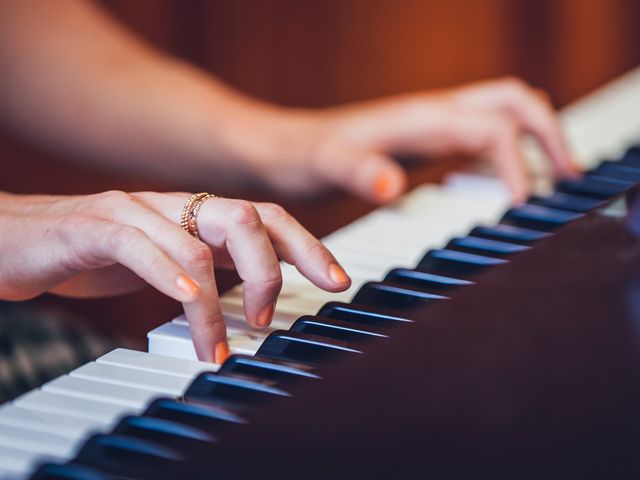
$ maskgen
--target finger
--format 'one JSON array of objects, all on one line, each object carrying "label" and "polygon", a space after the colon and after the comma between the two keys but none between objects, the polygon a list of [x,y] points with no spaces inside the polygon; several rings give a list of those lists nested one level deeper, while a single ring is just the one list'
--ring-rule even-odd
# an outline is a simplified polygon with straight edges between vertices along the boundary
[{"label": "finger", "polygon": [[514,201],[519,202],[525,200],[530,190],[530,181],[524,160],[521,155],[519,142],[520,132],[518,127],[510,117],[502,113],[457,106],[441,111],[441,124],[448,126],[440,131],[432,132],[427,136],[431,143],[435,143],[439,151],[453,151],[470,155],[488,155],[492,160],[499,174],[510,189]]},{"label": "finger", "polygon": [[252,326],[259,328],[268,326],[272,318],[276,301],[282,285],[282,277],[279,262],[268,235],[257,211],[250,202],[219,198],[208,200],[201,208],[198,219],[198,226],[201,238],[208,244],[218,248],[225,246],[230,255],[243,282],[243,294],[245,317]]},{"label": "finger", "polygon": [[272,203],[254,203],[278,257],[293,265],[307,278],[319,287],[329,291],[343,291],[350,287],[351,281],[343,269],[326,247],[280,206]]},{"label": "finger", "polygon": [[[220,308],[214,272],[213,255],[209,247],[186,232],[152,208],[145,205],[143,199],[162,197],[158,194],[132,194],[133,201],[128,202],[126,208],[117,209],[113,217],[122,222],[135,225],[156,241],[158,246],[178,262],[199,285],[199,296],[191,301],[182,301],[197,355],[200,360],[221,363],[228,355],[224,319]],[[186,198],[181,201],[176,198],[174,202],[182,203]]]},{"label": "finger", "polygon": [[89,234],[83,235],[83,239],[91,244],[78,247],[88,250],[98,264],[107,260],[111,260],[124,266],[132,271],[146,282],[168,296],[180,302],[190,302],[196,300],[200,293],[200,286],[185,273],[185,269],[154,244],[150,239],[141,229],[128,225],[102,221],[92,222]]},{"label": "finger", "polygon": [[[279,262],[270,240],[257,212],[251,203],[245,201],[219,198],[211,198],[202,205],[197,220],[199,233],[202,241],[215,250],[222,249],[226,250],[243,282],[245,316],[248,323],[257,328],[265,327],[270,324],[278,295],[282,284],[282,279]],[[143,193],[136,196],[169,218],[176,218],[186,198],[173,195],[159,195],[151,193]]]},{"label": "finger", "polygon": [[524,131],[533,135],[539,142],[548,155],[556,174],[565,175],[574,175],[579,169],[570,152],[564,136],[562,127],[547,96],[528,86],[522,81],[515,79],[507,79],[496,82],[491,82],[480,87],[472,88],[462,94],[461,99],[469,104],[497,109],[512,116]]},{"label": "finger", "polygon": [[213,268],[213,262],[211,262],[208,277],[212,278],[213,288],[202,291],[199,301],[183,303],[184,311],[189,323],[189,328],[198,359],[202,361],[214,362],[221,365],[229,355],[229,350],[226,333],[226,328],[222,312],[219,303],[218,293],[215,287],[215,280]]},{"label": "finger", "polygon": [[511,122],[499,120],[489,129],[489,138],[492,144],[489,148],[492,150],[492,156],[499,175],[501,176],[511,191],[512,199],[515,203],[520,203],[525,201],[531,190],[531,182],[521,153],[519,139],[520,135],[517,129]]},{"label": "finger", "polygon": [[374,150],[351,148],[342,145],[323,152],[318,162],[318,171],[322,177],[332,183],[340,186],[354,194],[374,203],[382,204],[395,199],[405,191],[408,183],[405,171],[389,156]]}]

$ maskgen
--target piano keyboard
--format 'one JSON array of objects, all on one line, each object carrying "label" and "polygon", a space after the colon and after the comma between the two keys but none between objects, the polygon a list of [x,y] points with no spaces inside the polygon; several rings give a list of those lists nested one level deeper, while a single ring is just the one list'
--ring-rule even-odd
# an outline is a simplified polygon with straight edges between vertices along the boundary
[{"label": "piano keyboard", "polygon": [[[594,167],[601,158],[616,158],[640,137],[640,116],[628,114],[634,105],[640,105],[640,70],[632,72],[561,113],[570,137],[586,168],[594,169],[581,181],[564,182],[552,196],[533,197],[526,205],[509,210],[501,222],[500,217],[509,205],[506,191],[496,179],[474,175],[454,174],[443,186],[425,185],[415,190],[393,206],[380,209],[329,236],[324,241],[353,277],[352,289],[342,294],[323,293],[310,285],[292,267],[283,266],[284,286],[270,330],[254,332],[243,322],[239,289],[234,289],[221,299],[228,324],[231,352],[237,355],[221,366],[196,361],[185,319],[181,316],[149,333],[149,353],[118,349],[0,407],[0,478],[14,479],[28,477],[41,462],[52,462],[38,471],[36,478],[108,478],[107,472],[152,478],[154,468],[184,460],[182,445],[197,446],[215,441],[214,431],[243,421],[243,395],[234,397],[236,391],[252,391],[247,398],[288,395],[280,386],[292,378],[316,376],[310,364],[322,362],[325,354],[358,353],[363,339],[388,336],[390,325],[409,321],[406,305],[446,298],[449,289],[474,282],[468,273],[504,263],[509,255],[525,251],[555,228],[576,219],[640,180],[640,151],[634,150],[619,163],[604,162]],[[258,375],[274,382],[251,381]],[[75,458],[67,467],[56,466]],[[384,282],[372,281],[387,275]]]}]

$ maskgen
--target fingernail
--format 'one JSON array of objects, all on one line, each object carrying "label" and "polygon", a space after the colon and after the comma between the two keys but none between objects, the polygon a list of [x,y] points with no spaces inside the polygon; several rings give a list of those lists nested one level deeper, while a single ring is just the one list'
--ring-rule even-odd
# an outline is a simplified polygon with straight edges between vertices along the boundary
[{"label": "fingernail", "polygon": [[176,283],[178,287],[192,299],[193,299],[199,294],[200,290],[199,285],[192,279],[188,276],[184,274],[180,274],[176,279]]},{"label": "fingernail", "polygon": [[268,326],[270,324],[275,308],[275,304],[271,304],[263,309],[259,314],[257,318],[257,322],[259,326],[264,327]]},{"label": "fingernail", "polygon": [[216,364],[220,364],[224,363],[229,356],[229,348],[227,342],[223,341],[216,344],[214,352],[214,359]]},{"label": "fingernail", "polygon": [[334,283],[341,284],[349,283],[350,279],[340,265],[334,263],[330,265],[329,270],[329,275],[331,279]]},{"label": "fingernail", "polygon": [[385,173],[380,173],[375,179],[373,185],[373,192],[376,199],[380,201],[385,201],[390,199],[393,197],[392,186],[392,181],[391,176]]},{"label": "fingernail", "polygon": [[578,175],[579,175],[582,173],[582,169],[580,165],[576,162],[578,161],[572,161],[569,165],[571,170],[573,174]]}]

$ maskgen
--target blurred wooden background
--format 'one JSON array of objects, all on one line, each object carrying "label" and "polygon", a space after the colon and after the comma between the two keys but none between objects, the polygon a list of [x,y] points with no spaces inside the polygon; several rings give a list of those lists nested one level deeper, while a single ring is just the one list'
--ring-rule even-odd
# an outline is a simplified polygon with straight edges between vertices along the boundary
[{"label": "blurred wooden background", "polygon": [[[197,0],[105,0],[100,2],[124,23],[157,46],[200,65],[244,91],[264,99],[290,105],[320,106],[420,89],[448,86],[488,77],[515,75],[550,92],[558,107],[566,104],[640,63],[640,44],[637,33],[640,22],[640,2],[633,0]],[[170,190],[189,186],[104,174],[64,163],[55,152],[42,151],[5,136],[0,142],[4,175],[0,180],[0,188],[17,192],[86,193],[115,188],[129,190],[147,189]],[[150,291],[118,299],[77,302],[46,297],[39,302],[58,303],[141,342],[147,330],[169,319],[180,307]],[[315,233],[321,236],[365,213],[369,206],[334,191],[316,200],[277,199]],[[438,179],[443,169],[427,167],[416,171],[416,179]],[[224,193],[251,199],[270,197],[270,193],[251,190]],[[222,285],[229,286],[234,280],[229,275]]]}]

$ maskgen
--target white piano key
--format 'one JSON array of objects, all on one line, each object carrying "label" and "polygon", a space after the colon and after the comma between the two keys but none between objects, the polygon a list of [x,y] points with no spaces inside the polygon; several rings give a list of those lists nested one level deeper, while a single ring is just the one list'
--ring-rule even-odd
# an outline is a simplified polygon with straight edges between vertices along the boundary
[{"label": "white piano key", "polygon": [[40,454],[46,454],[64,458],[68,458],[74,454],[79,441],[70,439],[56,433],[36,431],[7,425],[0,425],[0,446],[15,448],[29,452]]},{"label": "white piano key", "polygon": [[336,248],[331,251],[334,256],[346,270],[353,269],[357,269],[374,275],[379,275],[394,266],[405,265],[413,260],[412,256],[405,256],[402,259],[400,255],[395,256],[383,256],[367,254],[361,251],[352,251]]},{"label": "white piano key", "polygon": [[26,409],[12,404],[6,404],[0,411],[0,424],[5,425],[22,427],[42,431],[54,431],[64,436],[71,438],[77,438],[84,435],[88,432],[94,430],[106,431],[111,427],[111,422],[100,422],[93,420],[82,419],[72,416]]},{"label": "white piano key", "polygon": [[[192,379],[200,373],[206,371],[212,371],[212,364],[205,362],[185,360],[128,349],[119,348],[104,355],[95,361],[100,363],[136,369],[151,372],[162,373]],[[186,320],[183,315],[182,318],[186,324]]]},{"label": "white piano key", "polygon": [[7,467],[0,466],[0,480],[21,480],[29,478],[29,473],[26,468],[21,470],[11,469],[11,470]]},{"label": "white piano key", "polygon": [[11,480],[23,478],[27,478],[37,464],[48,461],[53,462],[60,462],[64,460],[63,457],[25,450],[10,446],[0,446],[0,479],[5,480]]},{"label": "white piano key", "polygon": [[[171,322],[160,326],[148,333],[149,349],[149,353],[161,353],[166,355],[189,360],[196,360],[197,358],[189,332],[188,326],[178,323]],[[261,341],[254,339],[247,335],[235,335],[231,332],[228,336],[229,345],[231,353],[246,354],[254,354],[257,349],[260,345]],[[211,370],[214,371],[218,369],[219,365],[211,363]]]},{"label": "white piano key", "polygon": [[[294,321],[300,316],[310,314],[314,314],[331,298],[307,298],[296,297],[292,298],[279,298],[276,307],[274,318],[284,323],[290,321]],[[220,302],[225,309],[235,305],[238,310],[242,310],[242,301],[236,298],[229,298],[224,297]],[[292,316],[294,320],[290,320]]]},{"label": "white piano key", "polygon": [[[278,329],[271,326],[269,328],[259,329],[252,328],[244,319],[229,320],[227,327],[227,332],[228,338],[232,339],[233,343],[237,343],[242,340],[244,342],[255,342],[255,349],[259,348],[261,342],[272,332]],[[171,320],[172,323],[188,327],[188,322],[183,314]],[[211,366],[213,364],[203,363],[207,365]],[[208,371],[212,371],[209,367]],[[236,351],[235,353],[241,353]]]},{"label": "white piano key", "polygon": [[136,391],[136,398],[141,398],[145,397],[144,392],[149,392],[153,394],[160,395],[181,396],[191,382],[190,378],[181,377],[154,372],[144,371],[113,365],[93,362],[84,365],[70,372],[69,376],[73,378],[92,380],[105,383],[108,388],[125,387]]},{"label": "white piano key", "polygon": [[[301,314],[296,310],[292,312],[292,311],[285,309],[278,301],[271,325],[272,328],[281,329],[288,329],[292,323],[303,314],[316,313],[309,310]],[[242,304],[236,301],[228,301],[224,296],[220,301],[223,310],[231,312],[237,315],[243,315],[243,308]]]},{"label": "white piano key", "polygon": [[147,404],[151,402],[154,397],[159,396],[156,392],[113,384],[91,379],[81,378],[66,375],[57,378],[43,385],[42,390],[46,392],[55,393],[81,399],[93,400],[135,409],[141,409]]},{"label": "white piano key", "polygon": [[[456,200],[469,204],[480,195],[484,197],[486,202],[492,199],[502,207],[504,202],[508,202],[510,198],[509,190],[503,181],[497,177],[471,173],[466,173],[456,172],[446,177],[446,186],[441,190],[441,194],[445,196],[452,193],[460,194]],[[448,201],[455,201],[449,196]]]},{"label": "white piano key", "polygon": [[52,413],[71,416],[105,423],[113,422],[119,417],[128,414],[135,414],[140,412],[142,408],[129,408],[109,403],[98,401],[79,398],[67,395],[53,393],[41,390],[34,390],[19,397],[13,401],[14,404],[25,409]]}]

